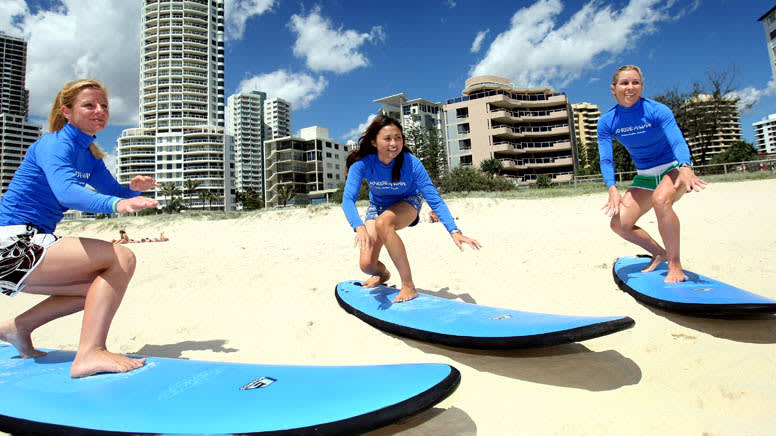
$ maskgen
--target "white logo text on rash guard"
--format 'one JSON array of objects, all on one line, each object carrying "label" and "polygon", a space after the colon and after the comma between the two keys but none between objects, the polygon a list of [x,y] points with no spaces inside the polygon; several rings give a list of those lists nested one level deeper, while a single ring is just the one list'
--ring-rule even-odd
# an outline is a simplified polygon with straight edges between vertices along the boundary
[{"label": "white logo text on rash guard", "polygon": [[644,133],[644,129],[645,130],[652,127],[652,123],[647,123],[639,125],[623,127],[615,130],[615,135],[622,136],[627,136]]},{"label": "white logo text on rash guard", "polygon": [[76,177],[80,179],[83,179],[88,180],[90,176],[90,173],[84,173],[77,170],[75,170]]},{"label": "white logo text on rash guard", "polygon": [[401,190],[406,186],[406,182],[400,182],[402,181],[397,182],[379,181],[369,181],[370,189],[373,187],[376,189],[383,190],[392,190],[397,191]]}]

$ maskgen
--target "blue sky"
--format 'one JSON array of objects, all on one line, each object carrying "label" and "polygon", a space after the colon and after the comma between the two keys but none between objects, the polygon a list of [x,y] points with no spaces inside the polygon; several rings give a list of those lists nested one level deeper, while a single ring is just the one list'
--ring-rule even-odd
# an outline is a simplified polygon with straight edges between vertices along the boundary
[{"label": "blue sky", "polygon": [[[315,124],[329,129],[331,138],[343,142],[355,138],[378,106],[372,100],[404,91],[408,97],[441,101],[460,96],[465,80],[473,74],[494,74],[508,78],[519,87],[549,87],[567,94],[572,103],[586,101],[599,105],[604,112],[614,104],[609,88],[611,74],[621,64],[638,64],[645,73],[645,97],[654,96],[674,87],[688,92],[695,80],[707,84],[706,71],[735,71],[734,87],[748,107],[741,117],[745,140],[753,141],[752,123],[776,111],[776,87],[770,70],[763,25],[756,20],[776,4],[773,0],[641,0],[595,1],[547,0],[495,1],[445,0],[380,2],[341,0],[321,2],[270,0],[231,0],[227,6],[226,96],[242,90],[258,89],[293,102],[293,131]],[[0,30],[25,37],[29,42],[27,86],[31,93],[31,114],[42,121],[53,97],[64,81],[88,75],[105,81],[111,90],[112,124],[98,137],[102,146],[112,152],[121,129],[136,126],[140,1],[84,0],[3,0],[4,10],[0,12]]]}]

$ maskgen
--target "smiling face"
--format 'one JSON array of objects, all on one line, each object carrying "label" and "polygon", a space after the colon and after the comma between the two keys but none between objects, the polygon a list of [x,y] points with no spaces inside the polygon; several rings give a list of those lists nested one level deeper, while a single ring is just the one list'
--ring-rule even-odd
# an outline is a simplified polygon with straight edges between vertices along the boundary
[{"label": "smiling face", "polygon": [[611,87],[612,93],[620,106],[626,107],[630,107],[637,103],[641,97],[643,88],[642,79],[638,71],[633,69],[628,69],[619,72],[616,82]]},{"label": "smiling face", "polygon": [[397,157],[401,153],[403,146],[403,136],[401,131],[396,125],[387,125],[379,130],[375,140],[372,141],[372,145],[374,145],[377,150],[378,159],[383,163],[387,165]]},{"label": "smiling face", "polygon": [[92,87],[82,88],[77,95],[72,103],[71,107],[61,106],[62,113],[69,123],[84,133],[93,136],[98,132],[104,129],[109,118],[108,102],[106,96],[100,89]]}]

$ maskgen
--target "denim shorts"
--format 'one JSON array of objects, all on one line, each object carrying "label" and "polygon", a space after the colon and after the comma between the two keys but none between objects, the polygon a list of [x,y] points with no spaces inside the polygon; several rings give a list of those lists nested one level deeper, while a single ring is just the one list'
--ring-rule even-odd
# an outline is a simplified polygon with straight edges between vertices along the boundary
[{"label": "denim shorts", "polygon": [[[414,226],[419,222],[420,212],[423,202],[423,197],[419,192],[418,194],[402,198],[398,201],[403,201],[408,203],[418,210],[418,215],[414,221],[409,225],[410,227]],[[381,214],[391,206],[378,206],[371,202],[370,202],[365,215],[364,221],[375,220]]]}]

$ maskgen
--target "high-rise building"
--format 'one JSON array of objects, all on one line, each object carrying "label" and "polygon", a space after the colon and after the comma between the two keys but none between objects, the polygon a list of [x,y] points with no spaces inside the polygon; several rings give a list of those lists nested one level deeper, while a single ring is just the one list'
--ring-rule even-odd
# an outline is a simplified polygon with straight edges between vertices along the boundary
[{"label": "high-rise building", "polygon": [[572,180],[576,165],[575,152],[575,137],[572,127],[571,109],[566,95],[549,89],[518,89],[507,79],[494,76],[477,76],[466,80],[462,97],[449,99],[444,107],[447,127],[447,148],[449,156],[449,168],[472,166],[478,168],[483,160],[496,159],[502,163],[502,175],[511,178],[518,185],[534,184],[540,176],[546,176],[553,182],[567,182]]},{"label": "high-rise building", "polygon": [[143,0],[141,31],[139,128],[125,130],[117,143],[117,175],[120,183],[127,183],[136,175],[153,175],[162,186],[156,190],[155,196],[162,206],[169,204],[175,196],[166,194],[166,187],[172,185],[179,189],[186,207],[230,209],[233,195],[229,182],[229,152],[226,148],[224,129],[225,124],[224,73],[224,0]]},{"label": "high-rise building", "polygon": [[766,42],[771,66],[772,70],[773,80],[776,81],[776,5],[757,20],[762,21],[764,26]]},{"label": "high-rise building", "polygon": [[776,114],[770,114],[766,119],[752,124],[755,132],[755,147],[758,153],[767,154],[772,154],[776,153]]},{"label": "high-rise building", "polygon": [[227,132],[233,139],[233,144],[235,168],[234,187],[236,191],[241,192],[251,189],[263,197],[264,190],[263,185],[263,137],[264,133],[263,112],[266,93],[258,91],[253,91],[231,95],[227,102]]},{"label": "high-rise building", "polygon": [[404,93],[399,93],[394,95],[374,100],[375,103],[381,104],[380,113],[399,120],[406,135],[414,129],[419,128],[423,134],[429,135],[434,134],[438,136],[443,143],[445,135],[444,116],[444,105],[440,102],[434,102],[421,98],[414,99],[410,100]]},{"label": "high-rise building", "polygon": [[692,119],[688,119],[680,122],[685,139],[690,149],[692,159],[695,164],[702,164],[710,162],[713,156],[724,151],[738,141],[742,140],[741,126],[738,108],[737,99],[725,98],[714,100],[712,96],[707,94],[700,94],[684,102]]},{"label": "high-rise building", "polygon": [[292,128],[292,120],[291,116],[292,112],[291,104],[285,100],[276,97],[265,100],[264,105],[264,140],[276,139],[291,136]]},{"label": "high-rise building", "polygon": [[[347,145],[335,142],[328,138],[328,129],[316,126],[301,129],[299,138],[291,136],[265,141],[265,197],[267,206],[275,206],[289,204],[314,204],[328,201],[329,196],[336,191],[339,183],[345,181],[345,164],[349,148]],[[283,202],[283,193],[293,193]]]},{"label": "high-rise building", "polygon": [[589,162],[587,150],[594,147],[597,148],[597,124],[601,114],[599,107],[594,104],[586,102],[571,104],[572,108],[576,141],[578,155],[585,156],[585,167],[589,167],[598,168],[599,162]]},{"label": "high-rise building", "polygon": [[41,136],[41,127],[28,122],[28,91],[25,87],[26,79],[26,58],[27,42],[22,38],[16,37],[0,32],[0,184],[4,194],[16,170],[21,163],[29,146]]}]

